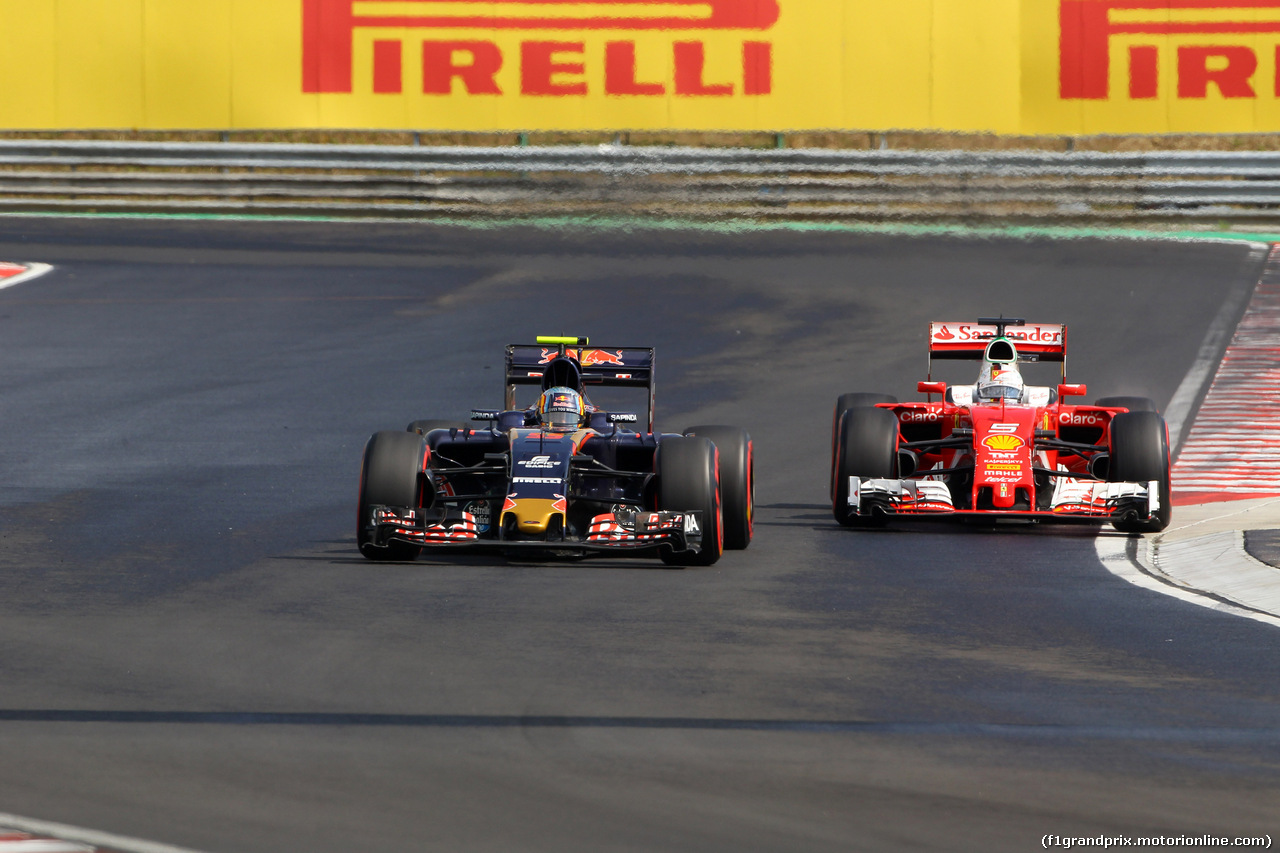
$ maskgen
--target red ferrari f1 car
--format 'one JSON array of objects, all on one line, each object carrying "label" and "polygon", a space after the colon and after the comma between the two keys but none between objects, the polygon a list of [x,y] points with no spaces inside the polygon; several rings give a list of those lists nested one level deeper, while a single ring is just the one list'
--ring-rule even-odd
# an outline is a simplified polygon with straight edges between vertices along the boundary
[{"label": "red ferrari f1 car", "polygon": [[[366,445],[361,476],[356,539],[362,555],[372,560],[412,560],[426,548],[489,548],[509,554],[538,553],[555,556],[598,554],[650,555],[674,565],[711,565],[719,559],[723,549],[745,549],[753,536],[753,445],[745,429],[727,426],[696,426],[675,435],[653,431],[654,349],[641,347],[589,348],[586,338],[539,337],[537,345],[507,346],[505,409],[473,411],[472,420],[488,424],[476,430],[451,421],[421,420],[410,423],[406,431],[375,432]],[[591,385],[647,389],[647,417],[599,408],[586,395]],[[536,385],[541,392],[533,406],[517,407],[517,388]]]},{"label": "red ferrari f1 car", "polygon": [[[838,398],[833,422],[831,494],[835,519],[845,526],[878,525],[892,517],[935,518],[967,517],[1018,518],[1044,522],[1108,522],[1122,532],[1162,531],[1170,521],[1170,460],[1167,425],[1151,400],[1139,397],[1107,397],[1088,405],[1068,405],[1065,398],[1087,394],[1086,385],[1065,384],[1066,326],[1002,318],[980,318],[977,323],[931,323],[929,350],[929,380],[918,383],[928,402],[901,403],[885,394],[849,393]],[[979,380],[973,385],[950,385],[932,379],[934,359],[980,360]],[[1055,388],[1025,385],[1018,365],[1030,362],[1060,362],[1062,380]]]}]

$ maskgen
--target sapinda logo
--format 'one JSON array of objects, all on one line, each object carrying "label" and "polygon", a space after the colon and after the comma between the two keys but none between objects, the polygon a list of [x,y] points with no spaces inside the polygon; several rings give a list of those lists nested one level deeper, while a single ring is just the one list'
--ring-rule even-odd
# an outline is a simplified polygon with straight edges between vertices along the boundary
[{"label": "sapinda logo", "polygon": [[[1126,65],[1129,99],[1158,99],[1162,48],[1174,51],[1177,99],[1205,99],[1212,88],[1224,98],[1258,98],[1254,76],[1260,67],[1257,47],[1272,53],[1280,42],[1280,0],[1108,0],[1061,0],[1059,91],[1061,99],[1110,99],[1110,82],[1114,40],[1123,38],[1122,49],[1113,51]],[[1273,86],[1263,86],[1280,96],[1280,67]],[[1259,34],[1275,34],[1271,44],[1260,44]],[[1180,37],[1190,43],[1170,44]]]},{"label": "sapinda logo", "polygon": [[524,467],[531,468],[551,468],[555,466],[555,463],[549,455],[536,455],[528,459],[517,463]]},{"label": "sapinda logo", "polygon": [[[742,72],[739,80],[706,80],[707,40],[688,37],[709,31],[770,31],[780,15],[778,0],[634,0],[622,3],[598,0],[303,0],[303,93],[352,93],[354,85],[354,42],[357,30],[389,30],[389,38],[373,40],[373,91],[377,94],[400,94],[403,89],[403,30],[449,31],[447,37],[427,37],[410,46],[422,55],[422,93],[430,95],[452,95],[456,87],[468,95],[505,95],[497,75],[509,62],[518,61],[488,36],[500,31],[539,31],[539,37],[520,41],[519,56],[519,94],[538,96],[582,96],[591,93],[618,96],[759,96],[772,94],[772,43],[753,39],[734,42]],[[627,32],[646,33],[656,31],[673,33],[664,80],[655,69],[639,74],[637,40],[623,37]],[[620,35],[605,42],[601,68],[588,68],[587,46],[580,34],[603,31]],[[458,30],[477,30],[477,38],[457,38]],[[563,38],[547,39],[547,32],[564,32]],[[717,41],[716,50],[729,49],[722,39]]]}]

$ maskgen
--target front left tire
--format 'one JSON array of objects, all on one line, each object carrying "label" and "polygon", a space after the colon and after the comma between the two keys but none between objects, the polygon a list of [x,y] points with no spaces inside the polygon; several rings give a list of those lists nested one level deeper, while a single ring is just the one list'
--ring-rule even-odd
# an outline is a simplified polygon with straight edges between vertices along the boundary
[{"label": "front left tire", "polygon": [[684,436],[699,436],[710,439],[716,446],[719,456],[719,467],[722,502],[724,548],[728,550],[742,550],[747,548],[753,537],[754,495],[754,453],[752,439],[745,429],[732,426],[704,425],[691,427],[684,431]]},{"label": "front left tire", "polygon": [[1114,522],[1113,526],[1119,531],[1137,533],[1152,533],[1164,530],[1171,521],[1171,495],[1170,456],[1167,425],[1163,417],[1153,411],[1138,411],[1115,415],[1110,424],[1110,455],[1107,477],[1110,482],[1129,482],[1144,483],[1157,480],[1159,487],[1159,510],[1147,521]]},{"label": "front left tire", "polygon": [[691,566],[711,566],[719,560],[724,547],[721,496],[717,447],[710,439],[699,436],[673,436],[664,438],[658,450],[657,466],[658,482],[658,509],[664,511],[699,511],[702,524],[702,543],[700,552],[673,552],[665,548],[660,558],[668,565]]}]

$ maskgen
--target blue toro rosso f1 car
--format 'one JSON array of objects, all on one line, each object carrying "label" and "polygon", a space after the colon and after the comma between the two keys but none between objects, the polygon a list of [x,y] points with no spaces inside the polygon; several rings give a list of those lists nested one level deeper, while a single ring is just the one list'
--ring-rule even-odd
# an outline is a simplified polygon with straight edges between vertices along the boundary
[{"label": "blue toro rosso f1 car", "polygon": [[[652,347],[590,348],[587,338],[539,337],[537,345],[511,345],[506,348],[504,409],[473,410],[472,419],[487,425],[472,429],[457,421],[417,420],[404,431],[375,432],[365,447],[358,504],[357,541],[361,554],[372,560],[413,560],[425,549],[489,549],[512,555],[537,553],[563,557],[614,554],[657,557],[671,565],[712,565],[726,549],[746,549],[753,534],[753,443],[744,429],[728,426],[694,426],[679,434],[656,433],[653,428],[655,355]],[[646,415],[600,409],[587,396],[594,386],[647,389]],[[517,391],[523,386],[536,386],[540,394],[531,406],[517,407]]]},{"label": "blue toro rosso f1 car", "polygon": [[[1157,532],[1170,522],[1170,460],[1167,425],[1151,400],[1140,397],[1105,397],[1089,405],[1068,405],[1065,398],[1087,394],[1086,386],[1065,384],[1066,326],[1002,318],[982,318],[976,323],[932,323],[930,331],[930,380],[918,383],[918,392],[929,395],[926,402],[901,403],[885,394],[850,393],[840,396],[833,418],[831,496],[836,520],[846,526],[879,525],[894,517],[1016,519],[1060,523],[1109,523],[1124,532]],[[979,377],[974,385],[951,385],[931,379],[934,359],[960,359],[980,362]],[[1062,363],[1062,380],[1055,388],[1025,385],[1018,365],[1038,362]]]}]

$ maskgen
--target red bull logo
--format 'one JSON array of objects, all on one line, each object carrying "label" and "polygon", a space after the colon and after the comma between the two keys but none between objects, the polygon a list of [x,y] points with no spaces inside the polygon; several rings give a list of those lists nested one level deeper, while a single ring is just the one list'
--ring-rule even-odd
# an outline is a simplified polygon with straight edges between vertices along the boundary
[{"label": "red bull logo", "polygon": [[[352,93],[354,40],[358,30],[403,30],[450,31],[447,37],[422,39],[423,94],[451,95],[458,81],[467,95],[503,95],[496,76],[510,58],[496,42],[486,38],[458,39],[457,30],[497,31],[626,32],[768,31],[777,22],[780,10],[776,0],[498,0],[303,0],[303,93]],[[707,54],[703,40],[683,39],[671,42],[671,91],[666,82],[638,79],[636,41],[621,38],[605,43],[602,93],[620,96],[698,96],[769,95],[772,89],[772,43],[750,40],[741,42],[741,81],[707,81],[704,76]],[[568,34],[560,40],[530,39],[519,44],[520,94],[557,96],[588,95],[586,43]],[[377,94],[400,94],[403,86],[403,39],[399,35],[373,41],[373,89]]]},{"label": "red bull logo", "polygon": [[[565,355],[576,360],[583,366],[607,365],[624,366],[622,350],[611,352],[598,349],[565,349]],[[543,348],[539,364],[546,364],[559,356],[559,350]]]},{"label": "red bull logo", "polygon": [[[1205,99],[1213,87],[1223,98],[1257,98],[1254,77],[1259,68],[1257,35],[1276,34],[1276,45],[1268,45],[1267,50],[1280,50],[1280,0],[1060,0],[1061,19],[1059,86],[1061,99],[1109,99],[1113,40],[1123,36],[1127,41],[1128,92],[1130,99],[1153,99],[1159,97],[1159,74],[1162,45],[1176,52],[1176,96],[1180,99]],[[1222,37],[1211,44],[1200,43],[1169,46],[1167,37],[1207,35]],[[1280,96],[1280,71],[1271,89]],[[1142,44],[1149,36],[1151,44]]]}]

